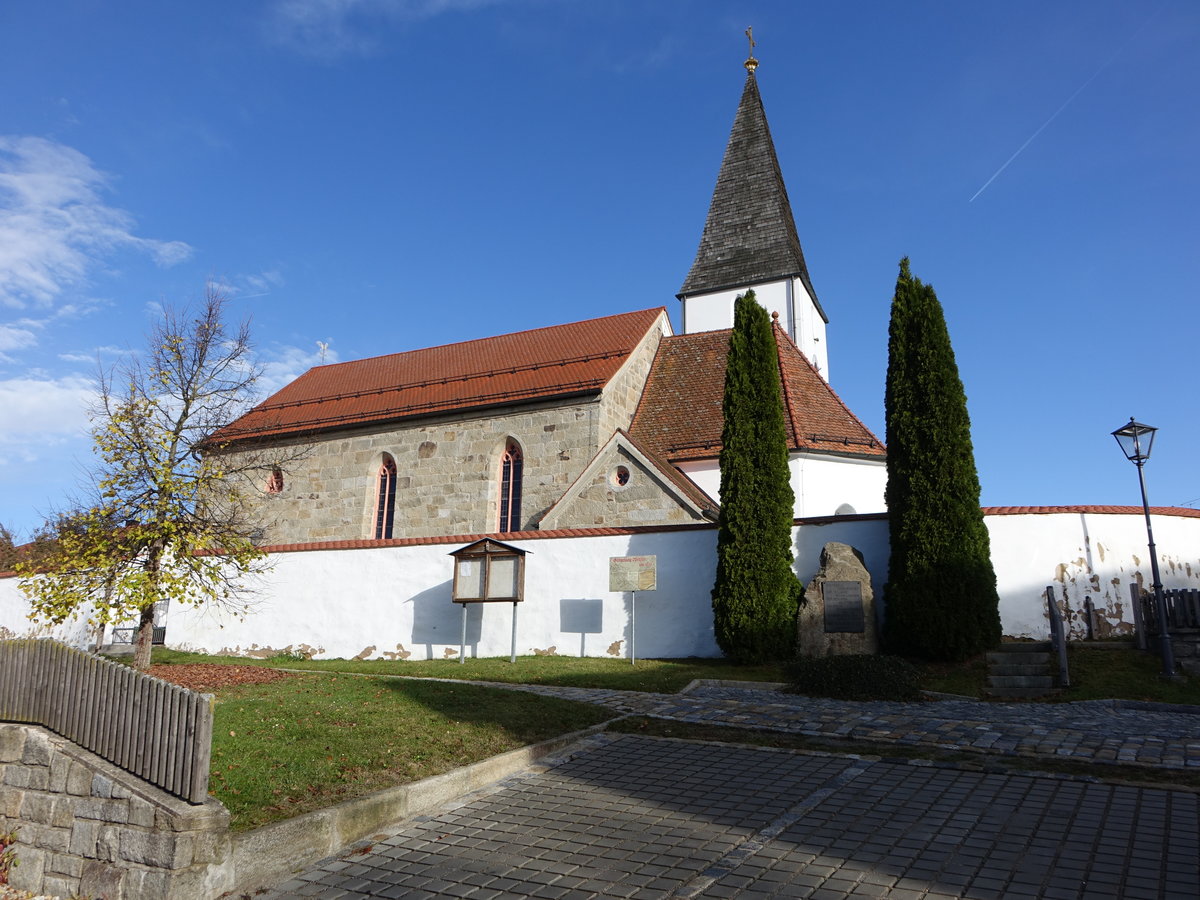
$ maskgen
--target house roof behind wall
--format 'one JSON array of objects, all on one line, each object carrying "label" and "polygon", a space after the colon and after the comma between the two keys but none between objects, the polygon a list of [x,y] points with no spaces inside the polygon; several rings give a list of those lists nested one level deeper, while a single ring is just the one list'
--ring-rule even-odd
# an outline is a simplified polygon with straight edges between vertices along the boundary
[{"label": "house roof behind wall", "polygon": [[[723,421],[722,405],[730,329],[667,337],[661,343],[630,432],[644,446],[673,462],[714,458],[720,453]],[[852,413],[776,322],[774,328],[779,358],[786,425],[790,450],[883,458],[886,452],[881,441]]]},{"label": "house roof behind wall", "polygon": [[666,310],[662,307],[345,363],[314,367],[214,436],[215,443],[306,433],[471,409],[599,393]]}]

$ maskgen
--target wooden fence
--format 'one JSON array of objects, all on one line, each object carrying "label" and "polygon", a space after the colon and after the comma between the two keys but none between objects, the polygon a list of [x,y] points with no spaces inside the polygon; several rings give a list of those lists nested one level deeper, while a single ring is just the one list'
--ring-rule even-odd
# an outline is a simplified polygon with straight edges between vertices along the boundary
[{"label": "wooden fence", "polygon": [[211,751],[212,719],[211,696],[190,691],[124,666],[49,640],[0,640],[0,720],[42,725],[129,772],[192,804],[203,803],[207,795]]},{"label": "wooden fence", "polygon": [[[1200,629],[1200,589],[1164,589],[1163,594],[1169,628],[1173,631],[1179,629]],[[1146,649],[1148,645],[1145,636],[1160,634],[1157,610],[1153,592],[1142,588],[1137,584],[1131,584],[1130,589],[1135,621],[1135,629],[1139,648]]]}]

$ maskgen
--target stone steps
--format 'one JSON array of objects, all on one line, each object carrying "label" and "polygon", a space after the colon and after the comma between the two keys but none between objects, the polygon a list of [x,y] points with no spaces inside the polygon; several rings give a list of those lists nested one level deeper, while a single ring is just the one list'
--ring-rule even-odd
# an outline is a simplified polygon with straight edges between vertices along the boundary
[{"label": "stone steps", "polygon": [[1044,675],[1047,670],[1047,661],[1037,664],[999,664],[989,663],[988,671],[991,676],[1033,676]]},{"label": "stone steps", "polygon": [[998,650],[987,654],[988,672],[986,691],[989,696],[1000,698],[1031,698],[1057,693],[1056,679],[1051,670],[1051,646],[1049,642],[1022,642],[1005,644]]}]

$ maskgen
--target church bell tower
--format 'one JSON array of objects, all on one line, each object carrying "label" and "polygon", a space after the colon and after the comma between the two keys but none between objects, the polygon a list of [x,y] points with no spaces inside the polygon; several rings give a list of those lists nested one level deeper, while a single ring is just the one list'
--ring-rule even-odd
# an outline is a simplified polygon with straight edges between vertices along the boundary
[{"label": "church bell tower", "polygon": [[752,288],[763,307],[778,314],[781,326],[828,383],[829,377],[826,326],[828,321],[812,286],[756,80],[757,61],[753,55],[754,40],[747,29],[752,53],[745,63],[746,80],[694,262],[677,296],[681,301],[684,334],[732,327],[734,298]]}]

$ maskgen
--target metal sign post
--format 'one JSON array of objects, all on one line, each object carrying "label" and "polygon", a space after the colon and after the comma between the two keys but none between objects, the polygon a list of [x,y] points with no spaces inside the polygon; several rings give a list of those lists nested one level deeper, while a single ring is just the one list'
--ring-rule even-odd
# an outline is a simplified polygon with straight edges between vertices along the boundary
[{"label": "metal sign post", "polygon": [[461,606],[462,611],[461,624],[460,653],[460,664],[465,664],[465,649],[467,629],[467,603],[463,602]]},{"label": "metal sign post", "polygon": [[656,556],[616,557],[610,558],[610,583],[609,590],[613,592],[631,592],[630,620],[630,653],[631,665],[636,663],[636,597],[638,591],[656,591]]},{"label": "metal sign post", "polygon": [[636,600],[637,592],[634,590],[631,597],[630,636],[630,653],[631,665],[636,665]]},{"label": "metal sign post", "polygon": [[516,663],[516,647],[518,604],[515,600],[512,606],[512,627],[511,636],[510,663]]}]

